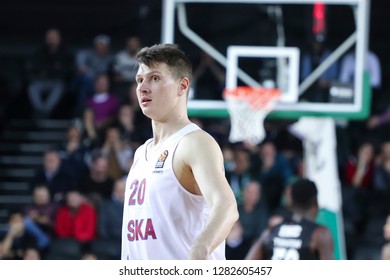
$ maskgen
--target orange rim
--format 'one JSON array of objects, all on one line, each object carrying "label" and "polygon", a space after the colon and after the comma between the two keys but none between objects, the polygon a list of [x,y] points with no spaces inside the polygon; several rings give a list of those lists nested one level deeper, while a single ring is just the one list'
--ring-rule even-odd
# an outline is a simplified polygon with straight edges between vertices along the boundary
[{"label": "orange rim", "polygon": [[264,108],[272,101],[276,100],[280,97],[281,93],[280,89],[275,89],[255,87],[244,86],[240,86],[233,89],[225,89],[222,96],[226,99],[233,99],[246,101],[250,107],[255,108]]}]

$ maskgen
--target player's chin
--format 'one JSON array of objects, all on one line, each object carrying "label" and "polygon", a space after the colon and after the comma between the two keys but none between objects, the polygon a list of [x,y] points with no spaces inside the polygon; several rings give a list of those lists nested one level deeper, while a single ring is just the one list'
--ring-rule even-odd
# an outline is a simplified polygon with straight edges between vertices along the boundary
[{"label": "player's chin", "polygon": [[150,109],[152,108],[145,107],[141,107],[141,109],[144,115],[149,118],[154,119],[155,117],[154,118],[155,114],[152,112],[154,111]]}]

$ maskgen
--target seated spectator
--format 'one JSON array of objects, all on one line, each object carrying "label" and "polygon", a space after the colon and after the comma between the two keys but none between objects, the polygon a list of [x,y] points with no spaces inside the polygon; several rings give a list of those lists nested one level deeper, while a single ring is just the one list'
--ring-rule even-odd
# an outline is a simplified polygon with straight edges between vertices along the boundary
[{"label": "seated spectator", "polygon": [[116,180],[112,194],[110,198],[104,200],[99,207],[98,212],[98,232],[99,240],[108,241],[104,244],[110,244],[110,249],[106,248],[105,247],[106,255],[110,255],[110,252],[112,258],[120,259],[121,243],[122,219],[124,198],[126,186],[126,178],[121,178]]},{"label": "seated spectator", "polygon": [[60,155],[63,164],[66,168],[74,173],[75,180],[78,181],[88,172],[88,167],[86,162],[86,158],[90,151],[87,146],[83,144],[83,141],[81,133],[81,127],[75,123],[73,123],[67,128],[66,139],[59,146],[58,151]]},{"label": "seated spectator", "polygon": [[[224,160],[224,164],[225,172],[232,172],[235,168],[235,152],[232,146],[228,145],[223,145],[222,147],[222,151]],[[201,123],[198,122],[198,119],[192,119],[192,121],[201,127]]]},{"label": "seated spectator", "polygon": [[108,75],[104,74],[100,74],[96,76],[94,84],[94,92],[93,96],[88,99],[86,103],[86,107],[91,108],[94,113],[94,124],[97,130],[101,132],[105,130],[109,125],[113,123],[116,117],[119,106],[119,101],[117,97],[109,92],[109,79]]},{"label": "seated spectator", "polygon": [[345,177],[342,190],[343,200],[343,212],[345,221],[351,223],[353,232],[357,236],[363,233],[367,222],[369,218],[369,210],[372,198],[373,198],[373,190],[374,178],[376,170],[375,163],[375,153],[373,143],[364,141],[358,148],[357,156],[351,155],[348,159],[345,172]]},{"label": "seated spectator", "polygon": [[390,123],[390,107],[383,112],[377,114],[373,114],[369,119],[367,122],[367,128],[371,131],[374,129],[389,125]]},{"label": "seated spectator", "polygon": [[[371,106],[371,110],[374,114],[378,114],[379,109],[382,107],[381,100],[382,102],[382,96],[381,92],[382,86],[382,69],[381,62],[379,58],[376,53],[371,50],[368,50],[366,56],[366,61],[364,62],[364,66],[369,75],[371,88],[373,92],[372,97]],[[348,83],[353,84],[354,80],[356,65],[356,59],[355,48],[354,48],[345,55],[341,61],[341,64],[339,76],[339,80],[344,83]]]},{"label": "seated spectator", "polygon": [[37,224],[41,230],[45,232],[49,236],[53,236],[53,231],[54,221],[56,213],[58,206],[58,204],[52,201],[51,201],[49,189],[44,185],[36,185],[33,190],[33,203],[26,206],[24,210],[24,214]]},{"label": "seated spectator", "polygon": [[251,180],[245,185],[243,193],[243,198],[242,203],[238,204],[239,218],[240,223],[243,228],[243,238],[247,240],[251,243],[255,241],[260,235],[263,230],[267,227],[268,217],[267,207],[266,202],[262,196],[262,191],[260,183],[257,181]]},{"label": "seated spectator", "polygon": [[88,107],[84,109],[82,117],[80,121],[81,123],[80,125],[82,129],[81,134],[82,142],[84,147],[85,147],[90,151],[91,151],[98,147],[102,144],[101,136],[98,132],[94,122],[94,112],[90,107],[89,109]]},{"label": "seated spectator", "polygon": [[238,203],[241,203],[242,199],[242,192],[245,186],[252,178],[251,169],[250,171],[251,163],[251,153],[247,149],[241,148],[234,148],[234,162],[229,163],[231,168],[226,170],[226,177],[229,183],[232,188]]},{"label": "seated spectator", "polygon": [[50,240],[48,236],[28,217],[24,217],[22,211],[16,210],[10,214],[8,221],[8,228],[5,233],[4,236],[0,236],[0,259],[22,259],[24,251],[31,247],[34,247],[38,249],[40,254],[45,254],[50,245]]},{"label": "seated spectator", "polygon": [[262,186],[262,190],[269,209],[270,215],[275,210],[280,207],[281,200],[285,187],[294,176],[293,169],[290,163],[277,149],[274,143],[269,140],[265,140],[261,145],[256,157],[254,158],[254,162],[252,169]]},{"label": "seated spectator", "polygon": [[359,188],[372,189],[373,180],[374,166],[375,153],[373,144],[369,142],[364,142],[366,143],[362,143],[358,149],[357,157],[352,155],[349,158],[347,162],[346,169],[345,180],[344,184],[355,187]]},{"label": "seated spectator", "polygon": [[79,184],[81,193],[95,206],[97,207],[100,202],[104,199],[107,199],[111,197],[113,187],[114,183],[114,179],[108,175],[108,158],[99,150],[95,150],[92,154],[89,173],[81,180]]},{"label": "seated spectator", "polygon": [[250,248],[263,231],[267,227],[268,215],[266,203],[261,196],[261,186],[258,181],[251,180],[244,186],[242,203],[238,203],[239,219],[233,227],[227,239],[226,254],[228,259],[240,260],[244,259]]},{"label": "seated spectator", "polygon": [[118,52],[115,56],[113,66],[113,86],[116,93],[118,93],[122,101],[126,100],[125,96],[127,96],[128,88],[135,82],[135,78],[138,68],[138,63],[136,59],[136,55],[141,48],[141,41],[139,37],[135,36],[132,36],[128,38],[127,37],[125,49]]},{"label": "seated spectator", "polygon": [[65,91],[67,81],[69,77],[71,66],[70,62],[71,60],[69,53],[64,47],[61,40],[61,34],[59,30],[54,28],[46,30],[46,32],[44,45],[38,49],[32,54],[27,63],[27,70],[29,83],[28,86],[28,97],[33,108],[35,117],[42,117],[46,118],[51,116],[52,112],[60,101]]},{"label": "seated spectator", "polygon": [[[325,44],[323,36],[313,36],[310,40],[310,46],[308,50],[303,51],[301,67],[300,74],[300,80],[302,81],[310,75],[331,53],[331,51]],[[335,62],[334,64],[325,71],[320,77],[301,97],[303,99],[307,101],[316,102],[328,102],[329,91],[329,87],[331,82],[337,80],[338,66]]]},{"label": "seated spectator", "polygon": [[133,107],[128,104],[124,104],[120,106],[117,119],[116,126],[119,128],[121,140],[130,146],[134,151],[150,137],[149,130],[143,130],[136,121],[135,117],[135,113]]},{"label": "seated spectator", "polygon": [[107,128],[106,133],[105,141],[101,150],[105,154],[108,159],[108,175],[115,180],[127,175],[129,171],[132,164],[133,155],[134,151],[126,142],[120,139],[120,132],[118,128],[113,126]]},{"label": "seated spectator", "polygon": [[72,239],[87,247],[89,246],[90,242],[96,238],[97,216],[96,210],[89,204],[77,189],[71,189],[67,191],[66,196],[65,204],[58,209],[55,221],[54,229],[57,238],[64,239]]},{"label": "seated spectator", "polygon": [[[379,159],[375,167],[374,172],[373,187],[375,195],[375,205],[377,209],[381,209],[381,211],[388,212],[390,211],[389,200],[390,202],[390,157],[383,157]],[[384,145],[387,149],[390,143],[390,142],[386,142]]]},{"label": "seated spectator", "polygon": [[128,104],[132,107],[134,114],[134,121],[137,125],[137,132],[138,130],[141,136],[140,137],[145,140],[141,142],[143,143],[148,139],[152,137],[152,133],[151,122],[149,118],[144,115],[138,102],[137,91],[137,84],[135,83],[130,86],[129,91],[129,100]]},{"label": "seated spectator", "polygon": [[114,57],[111,51],[111,41],[109,36],[102,34],[94,37],[94,48],[91,49],[79,50],[76,55],[76,61],[77,73],[73,81],[73,90],[76,97],[75,112],[75,116],[80,116],[84,108],[85,108],[87,99],[93,95],[94,91],[93,82],[98,74],[104,73],[108,74],[112,65]]},{"label": "seated spectator", "polygon": [[[371,50],[368,50],[365,63],[365,66],[370,76],[370,84],[373,89],[380,89],[382,85],[382,72],[380,60],[378,56]],[[356,65],[355,50],[353,49],[343,57],[341,64],[340,74],[339,76],[339,80],[344,83],[353,83],[354,79]]]},{"label": "seated spectator", "polygon": [[48,187],[50,191],[51,197],[55,202],[60,202],[63,198],[65,191],[69,188],[75,185],[75,179],[72,172],[65,167],[62,163],[58,151],[54,150],[48,150],[44,152],[43,161],[43,165],[38,171],[34,179],[34,185],[40,184],[44,184]]}]

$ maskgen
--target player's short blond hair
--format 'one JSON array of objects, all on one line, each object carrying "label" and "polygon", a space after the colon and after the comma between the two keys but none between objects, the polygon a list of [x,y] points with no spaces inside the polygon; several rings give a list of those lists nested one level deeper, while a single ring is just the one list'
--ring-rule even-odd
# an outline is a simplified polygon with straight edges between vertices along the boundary
[{"label": "player's short blond hair", "polygon": [[192,63],[184,52],[184,51],[180,49],[178,45],[174,44],[157,44],[150,47],[145,47],[140,50],[137,55],[137,59],[140,64],[144,64],[149,67],[153,66],[159,63],[165,63],[169,68],[174,78],[179,79],[184,77],[188,78],[191,83],[192,79]]}]

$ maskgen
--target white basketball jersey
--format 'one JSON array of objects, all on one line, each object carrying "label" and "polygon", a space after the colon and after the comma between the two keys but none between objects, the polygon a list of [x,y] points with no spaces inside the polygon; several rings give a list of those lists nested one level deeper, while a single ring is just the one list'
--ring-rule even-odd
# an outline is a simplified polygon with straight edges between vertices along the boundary
[{"label": "white basketball jersey", "polygon": [[[146,141],[137,151],[127,179],[123,217],[122,236],[122,261],[127,259],[134,260],[179,260],[188,259],[190,249],[195,240],[205,227],[210,211],[203,197],[189,192],[181,185],[174,174],[172,165],[174,152],[180,140],[187,134],[200,128],[194,124],[190,124],[168,138],[163,147],[150,158],[147,158],[147,146],[152,140]],[[223,242],[210,254],[209,259],[225,259],[225,243]]]}]

